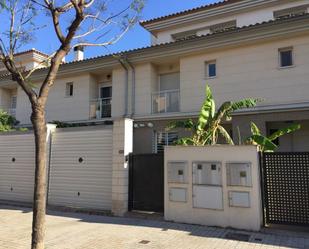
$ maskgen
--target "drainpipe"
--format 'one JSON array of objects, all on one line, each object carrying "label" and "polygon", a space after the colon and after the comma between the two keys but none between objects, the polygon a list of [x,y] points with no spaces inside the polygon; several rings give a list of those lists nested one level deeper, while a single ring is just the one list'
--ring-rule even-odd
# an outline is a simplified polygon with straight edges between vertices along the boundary
[{"label": "drainpipe", "polygon": [[132,90],[131,107],[131,119],[135,114],[135,77],[136,79],[135,69],[131,62],[126,58],[126,61],[130,67],[132,71]]},{"label": "drainpipe", "polygon": [[125,106],[124,117],[127,117],[128,115],[128,79],[129,71],[123,60],[124,59],[120,57],[118,60],[123,68],[124,68],[126,72],[125,75]]}]

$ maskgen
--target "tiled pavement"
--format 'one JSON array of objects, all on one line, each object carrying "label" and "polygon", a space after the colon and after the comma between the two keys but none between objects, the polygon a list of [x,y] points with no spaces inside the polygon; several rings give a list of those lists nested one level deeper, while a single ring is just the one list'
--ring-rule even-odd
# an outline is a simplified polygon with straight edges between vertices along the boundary
[{"label": "tiled pavement", "polygon": [[[46,249],[102,249],[106,248],[111,249],[137,249],[141,248],[150,249],[160,248],[181,249],[241,249],[250,248],[255,249],[309,248],[309,237],[304,234],[293,233],[275,234],[246,232],[229,229],[224,229],[192,225],[174,223],[155,220],[150,220],[131,218],[120,218],[104,216],[99,216],[75,213],[68,213],[51,211],[47,218],[47,226]],[[32,214],[30,209],[5,206],[0,206],[0,249],[12,249],[29,248],[31,229],[31,222]],[[235,233],[240,234],[250,239],[246,242],[226,239],[226,235],[234,237]]]}]

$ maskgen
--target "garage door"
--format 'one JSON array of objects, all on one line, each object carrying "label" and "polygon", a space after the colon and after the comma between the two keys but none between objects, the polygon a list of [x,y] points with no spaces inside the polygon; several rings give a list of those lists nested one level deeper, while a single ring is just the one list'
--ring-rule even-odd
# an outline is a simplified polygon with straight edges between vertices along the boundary
[{"label": "garage door", "polygon": [[35,164],[34,155],[35,151],[34,146],[34,137],[32,133],[31,134],[15,135],[0,135],[0,200],[4,200],[20,202],[24,202],[31,203],[33,199],[34,180]]},{"label": "garage door", "polygon": [[112,128],[96,128],[84,127],[82,128],[74,128],[59,130],[53,135],[52,139],[49,188],[48,204],[50,205],[104,210],[111,210],[112,182]]}]

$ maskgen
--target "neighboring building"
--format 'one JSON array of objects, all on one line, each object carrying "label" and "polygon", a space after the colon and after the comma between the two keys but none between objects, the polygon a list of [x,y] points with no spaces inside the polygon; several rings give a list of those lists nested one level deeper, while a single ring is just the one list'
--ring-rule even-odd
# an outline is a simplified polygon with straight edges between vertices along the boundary
[{"label": "neighboring building", "polygon": [[[237,141],[238,126],[243,138],[249,134],[250,121],[254,121],[264,133],[269,133],[292,122],[302,123],[302,129],[294,134],[286,136],[279,140],[280,150],[287,151],[309,151],[309,39],[309,0],[229,0],[142,22],[140,24],[152,34],[152,45],[146,48],[136,49],[122,53],[81,60],[81,51],[76,51],[78,60],[61,65],[58,78],[50,94],[46,110],[48,121],[60,120],[64,122],[87,123],[101,123],[125,116],[134,119],[134,153],[160,152],[165,145],[186,134],[186,130],[166,132],[165,127],[171,120],[197,117],[204,95],[206,83],[211,86],[218,105],[227,100],[236,100],[248,97],[255,97],[265,99],[257,108],[236,113],[233,118],[233,122],[225,124]],[[30,105],[26,96],[18,86],[5,75],[0,78],[0,104],[5,110],[15,106],[16,118],[24,125],[30,125]],[[39,83],[45,73],[45,69],[40,69],[32,77],[33,83]],[[14,101],[10,96],[17,96]]]}]

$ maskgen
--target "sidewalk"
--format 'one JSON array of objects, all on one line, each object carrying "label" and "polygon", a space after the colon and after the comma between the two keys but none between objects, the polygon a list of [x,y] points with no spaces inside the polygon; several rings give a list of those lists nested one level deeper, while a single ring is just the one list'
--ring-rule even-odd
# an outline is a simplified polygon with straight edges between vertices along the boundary
[{"label": "sidewalk", "polygon": [[[47,225],[46,248],[51,249],[133,249],[144,248],[157,249],[161,248],[174,249],[243,249],[247,248],[260,249],[309,248],[309,237],[302,234],[285,232],[282,234],[256,233],[246,232],[229,229],[214,228],[194,225],[180,224],[155,220],[148,220],[133,218],[122,218],[82,214],[76,213],[57,212],[51,211],[47,217]],[[26,208],[19,208],[7,206],[0,206],[0,249],[20,249],[29,248],[31,236],[31,224],[32,214],[30,209]]]}]

